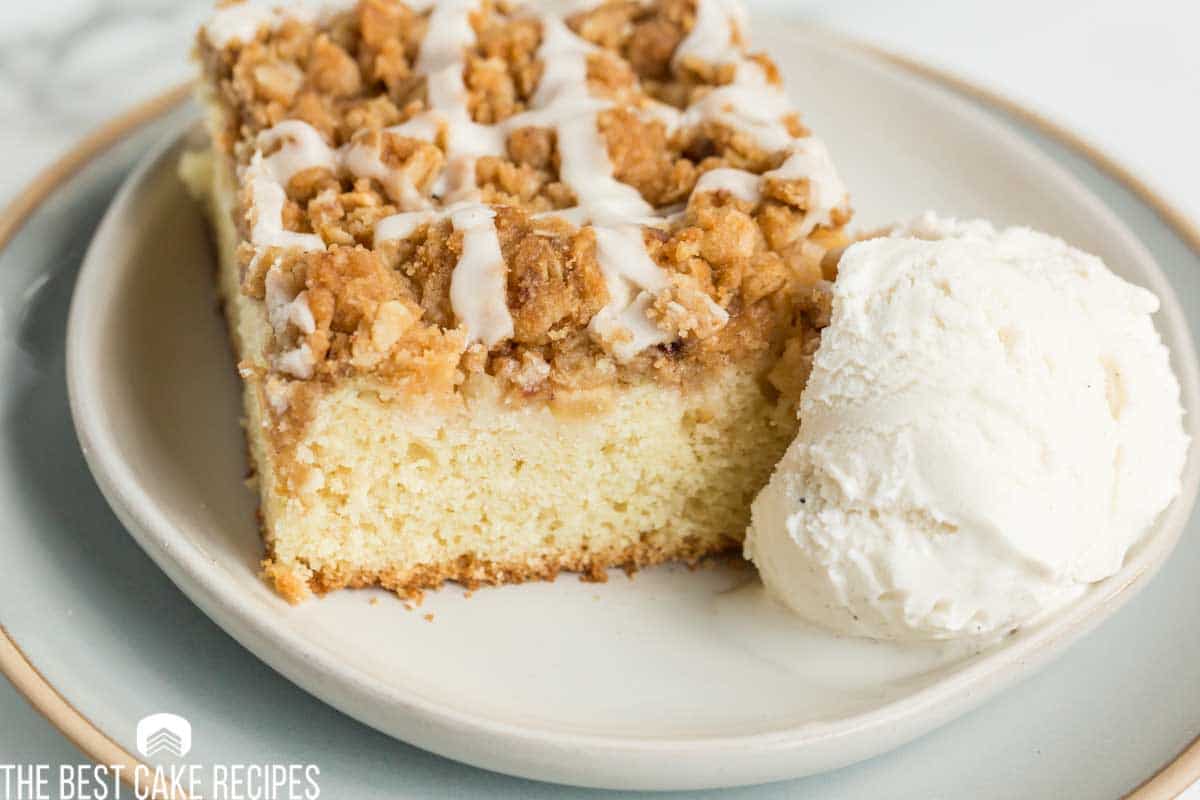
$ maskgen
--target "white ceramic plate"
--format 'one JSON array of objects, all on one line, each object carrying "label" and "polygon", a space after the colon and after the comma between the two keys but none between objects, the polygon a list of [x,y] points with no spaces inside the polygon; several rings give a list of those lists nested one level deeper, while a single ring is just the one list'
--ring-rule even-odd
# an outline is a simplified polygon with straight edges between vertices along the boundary
[{"label": "white ceramic plate", "polygon": [[[212,260],[199,214],[173,173],[180,145],[173,141],[137,169],[97,232],[77,285],[67,346],[73,412],[87,459],[112,506],[149,555],[210,616],[262,659],[317,696],[380,730],[456,759],[510,773],[560,782],[619,788],[698,788],[770,781],[831,769],[889,749],[973,707],[1041,665],[1126,602],[1168,556],[1187,518],[1198,478],[1195,453],[1189,462],[1185,491],[1122,571],[1049,626],[1013,637],[996,651],[946,663],[944,652],[901,653],[859,641],[818,642],[738,586],[752,579],[747,571],[659,569],[597,587],[572,580],[484,591],[467,600],[454,588],[430,596],[418,613],[368,592],[345,593],[292,609],[255,577],[259,550],[251,496],[240,484],[244,464],[232,364],[210,287]],[[1158,323],[1174,355],[1195,437],[1198,394],[1195,359],[1182,311],[1153,259],[1114,214],[1050,159],[967,103],[814,34],[773,33],[760,24],[757,42],[776,54],[808,121],[829,143],[853,192],[860,224],[871,225],[929,208],[1047,229],[1102,257],[1121,274],[1156,291],[1165,302]]]}]

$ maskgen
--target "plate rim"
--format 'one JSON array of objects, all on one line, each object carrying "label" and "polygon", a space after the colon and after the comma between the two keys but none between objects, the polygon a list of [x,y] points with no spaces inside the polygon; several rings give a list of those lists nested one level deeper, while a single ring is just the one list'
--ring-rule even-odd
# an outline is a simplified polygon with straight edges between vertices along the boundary
[{"label": "plate rim", "polygon": [[[844,46],[955,91],[985,106],[997,107],[1079,153],[1151,207],[1189,247],[1200,255],[1200,228],[1139,177],[1085,138],[1011,99],[947,70],[819,26],[792,23],[787,26],[826,35]],[[172,111],[188,96],[191,84],[183,84],[140,104],[91,133],[22,189],[0,214],[0,249],[6,246],[33,213],[63,184],[130,132]],[[99,762],[134,766],[141,763],[81,713],[41,674],[0,623],[0,671],[55,728],[90,757]],[[1200,737],[1128,795],[1139,800],[1172,797],[1200,777]]]}]

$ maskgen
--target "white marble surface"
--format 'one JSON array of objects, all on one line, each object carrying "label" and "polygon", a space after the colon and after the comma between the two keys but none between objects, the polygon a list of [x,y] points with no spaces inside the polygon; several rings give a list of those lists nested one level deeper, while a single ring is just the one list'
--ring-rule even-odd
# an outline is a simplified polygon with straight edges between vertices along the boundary
[{"label": "white marble surface", "polygon": [[[749,0],[756,9],[780,18],[815,21],[947,68],[1020,101],[1076,131],[1124,164],[1191,218],[1200,221],[1200,52],[1194,41],[1200,26],[1200,2],[1189,0],[1009,0],[1005,3],[951,0]],[[186,78],[192,31],[211,4],[208,0],[46,0],[34,3],[0,2],[0,203],[8,200],[33,176],[90,129],[122,109]],[[75,762],[81,757],[4,682],[0,680],[0,763]],[[1200,800],[1200,788],[1194,787],[1185,797]]]}]

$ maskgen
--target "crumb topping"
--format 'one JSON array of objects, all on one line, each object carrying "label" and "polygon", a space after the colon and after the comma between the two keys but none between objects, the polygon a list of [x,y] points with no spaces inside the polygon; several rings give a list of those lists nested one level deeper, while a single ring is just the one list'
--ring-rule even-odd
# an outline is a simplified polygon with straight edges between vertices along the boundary
[{"label": "crumb topping", "polygon": [[276,384],[368,374],[426,391],[452,391],[477,370],[498,377],[516,396],[552,398],[557,391],[597,386],[643,374],[675,383],[728,361],[771,352],[779,361],[769,378],[780,392],[791,392],[827,313],[822,264],[845,243],[847,195],[823,143],[809,135],[788,101],[775,66],[766,56],[746,52],[746,18],[736,0],[617,0],[577,3],[566,17],[545,12],[543,3],[499,0],[363,1],[316,14],[236,3],[220,7],[198,36],[198,52],[224,124],[213,140],[238,171],[243,292],[264,302],[274,335],[266,360]]}]

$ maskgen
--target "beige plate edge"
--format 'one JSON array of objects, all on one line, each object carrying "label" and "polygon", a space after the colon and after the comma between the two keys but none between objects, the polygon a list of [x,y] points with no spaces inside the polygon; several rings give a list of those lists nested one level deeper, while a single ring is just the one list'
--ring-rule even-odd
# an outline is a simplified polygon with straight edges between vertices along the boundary
[{"label": "beige plate edge", "polygon": [[[840,34],[828,32],[843,43],[1007,113],[1078,152],[1145,202],[1195,251],[1200,255],[1200,228],[1127,168],[1075,133],[1004,96],[977,85],[953,73]],[[36,209],[60,186],[131,131],[159,117],[183,102],[190,94],[190,85],[184,84],[144,102],[100,127],[40,174],[0,212],[0,249],[6,246]],[[129,777],[140,762],[76,709],[36,668],[0,623],[0,671],[41,715],[78,748],[97,763],[125,766],[124,775]],[[1196,740],[1127,796],[1126,800],[1170,800],[1200,779],[1200,738]],[[172,800],[187,800],[176,795]]]}]

